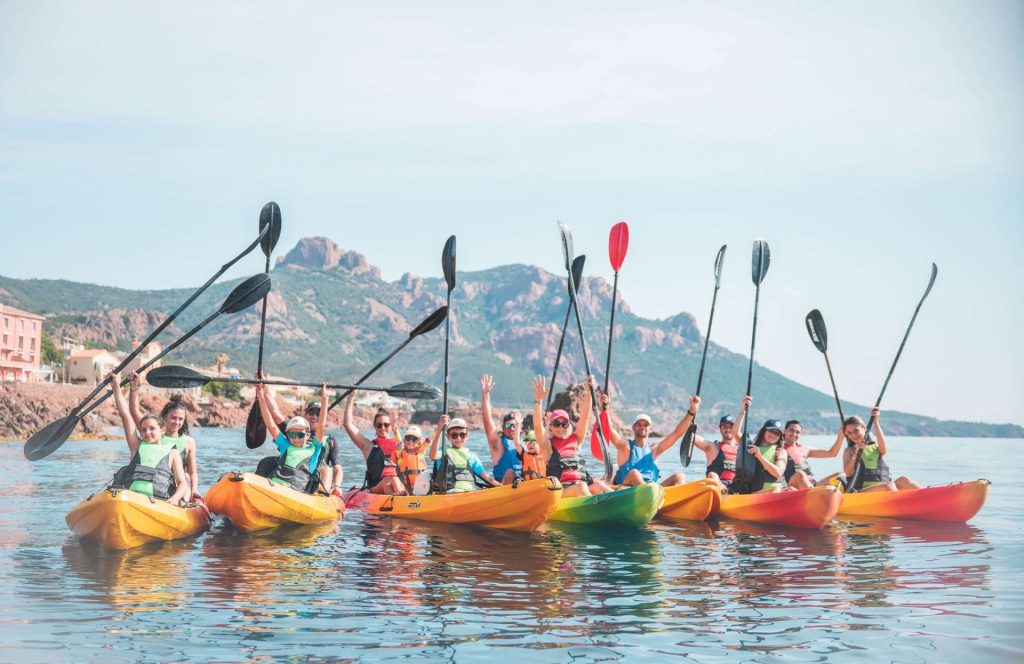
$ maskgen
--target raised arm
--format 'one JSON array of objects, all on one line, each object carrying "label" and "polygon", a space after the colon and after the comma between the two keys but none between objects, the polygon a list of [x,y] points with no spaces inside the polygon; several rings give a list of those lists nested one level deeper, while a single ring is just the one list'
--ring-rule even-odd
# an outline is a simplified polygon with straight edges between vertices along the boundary
[{"label": "raised arm", "polygon": [[320,409],[321,415],[318,419],[315,434],[315,439],[321,443],[326,448],[324,433],[325,433],[329,402],[327,384],[322,382],[321,389],[321,398]]},{"label": "raised arm", "polygon": [[[612,442],[620,453],[629,454],[629,449],[628,442],[624,440],[617,430],[613,427],[609,426],[607,432],[609,441]],[[608,421],[612,422],[613,412],[610,397],[607,393],[601,395],[599,402],[601,409],[607,413]]]},{"label": "raised arm", "polygon": [[743,441],[739,438],[742,434],[743,424],[745,418],[749,407],[752,402],[752,398],[750,395],[746,395],[743,400],[742,404],[733,427],[733,437],[735,444],[740,445]]},{"label": "raised arm", "polygon": [[275,441],[280,433],[277,423],[281,419],[275,419],[269,403],[271,399],[268,388],[265,384],[256,384],[256,395],[260,408],[260,412],[268,432]]},{"label": "raised arm", "polygon": [[533,416],[533,423],[536,440],[543,454],[547,457],[551,455],[551,446],[545,432],[545,428],[544,415],[542,406],[543,400],[547,394],[546,381],[543,376],[536,376],[532,382],[532,386],[534,395]]},{"label": "raised arm", "polygon": [[669,449],[682,437],[692,424],[694,418],[699,410],[700,400],[699,396],[691,396],[690,401],[689,410],[673,431],[652,450],[655,459]]},{"label": "raised arm", "polygon": [[431,440],[428,456],[431,460],[437,460],[441,458],[440,441],[450,420],[448,414],[442,414],[439,419],[438,424]]},{"label": "raised arm", "polygon": [[137,427],[131,416],[130,410],[120,384],[120,376],[116,373],[112,372],[108,375],[107,379],[111,386],[116,408],[121,419],[124,430],[127,443],[131,456],[134,456],[139,447],[140,441],[137,431]]},{"label": "raised arm", "polygon": [[871,416],[874,420],[875,424],[875,430],[877,438],[878,451],[880,456],[884,456],[887,452],[887,447],[884,435],[880,425],[880,408],[876,407],[872,410]]},{"label": "raised arm", "polygon": [[[368,456],[373,446],[372,442],[360,433],[354,422],[354,399],[357,392],[353,390],[352,394],[347,398],[343,417],[343,427],[350,438],[365,456]],[[326,415],[326,411],[321,410],[322,418]]]},{"label": "raised arm", "polygon": [[576,436],[581,445],[586,438],[590,429],[589,425],[592,412],[592,400],[591,395],[594,389],[595,381],[593,375],[588,375],[585,382],[587,392],[584,396],[579,420],[576,429]]},{"label": "raised arm", "polygon": [[495,384],[492,376],[488,374],[484,374],[480,379],[481,393],[482,397],[481,402],[482,415],[484,431],[489,444],[493,450],[501,444],[499,440],[500,435],[494,424],[491,400],[491,394]]},{"label": "raised arm", "polygon": [[815,448],[808,450],[807,456],[810,458],[833,458],[838,456],[845,438],[842,425],[842,423],[836,440],[830,448],[824,449]]},{"label": "raised arm", "polygon": [[139,390],[140,378],[138,374],[134,371],[129,374],[129,410],[133,421],[137,427],[141,423],[142,414],[139,399]]}]

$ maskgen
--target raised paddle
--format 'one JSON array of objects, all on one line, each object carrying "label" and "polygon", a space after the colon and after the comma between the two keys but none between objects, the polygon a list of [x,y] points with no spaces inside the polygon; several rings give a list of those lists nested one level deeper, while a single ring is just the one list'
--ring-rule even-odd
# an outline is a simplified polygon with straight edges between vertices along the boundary
[{"label": "raised paddle", "polygon": [[[710,339],[718,292],[720,285],[721,272],[727,245],[723,245],[719,250],[714,263],[715,284],[707,331],[702,356],[695,396],[700,396],[705,366]],[[680,447],[680,459],[684,466],[688,467],[691,462],[695,436],[697,428],[696,423],[696,415],[682,440]]]},{"label": "raised paddle", "polygon": [[[456,236],[452,235],[448,238],[443,249],[441,260],[443,273],[447,288],[446,299],[446,306],[449,314],[445,319],[445,339],[443,369],[444,374],[443,378],[442,413],[448,414],[449,368],[449,356],[451,321],[451,296],[456,284]],[[441,434],[442,451],[439,472],[434,473],[432,490],[441,493],[446,491],[447,460],[446,449],[446,433],[447,427],[443,427]]]},{"label": "raised paddle", "polygon": [[[805,323],[808,333],[813,345],[823,354],[825,361],[842,427],[845,419],[827,352],[828,340],[827,329],[820,310],[814,309],[805,316]],[[858,455],[855,466],[859,468],[862,464]],[[845,492],[846,483],[840,480],[842,488]]]},{"label": "raised paddle", "polygon": [[[270,234],[270,229],[262,228],[256,239],[239,254],[224,265],[183,303],[163,321],[132,351],[114,368],[114,372],[120,372],[136,357],[191,304],[203,293],[222,275],[236,263],[248,254]],[[64,418],[51,423],[32,436],[44,440],[49,440],[53,438],[53,434],[62,428],[56,424],[63,422],[62,426],[72,422],[68,431],[64,436],[64,440],[78,422],[77,414],[102,390],[105,383],[101,382]]]},{"label": "raised paddle", "polygon": [[[619,272],[627,253],[629,238],[629,231],[627,223],[623,221],[616,224],[611,229],[609,239],[609,257],[614,274],[608,342],[604,382],[604,393],[608,395],[610,384],[610,371],[617,299],[617,285],[619,277]],[[598,421],[594,426],[591,436],[591,452],[598,460],[603,458],[602,452],[596,431],[596,427],[601,426],[606,437],[610,424],[606,412],[602,409],[598,414]]]},{"label": "raised paddle", "polygon": [[[223,314],[233,314],[248,308],[264,297],[271,287],[271,278],[265,274],[258,274],[242,282],[231,292],[218,311],[171,344],[136,370],[140,373],[149,367],[197,333],[213,320]],[[60,447],[81,420],[114,393],[109,390],[85,409],[77,408],[69,415],[48,425],[34,435],[25,443],[24,454],[27,459],[33,461],[39,460],[51,454]],[[122,381],[122,386],[128,383],[127,378]]]},{"label": "raised paddle", "polygon": [[[147,381],[156,388],[185,389],[203,386],[211,382],[277,385],[281,386],[317,388],[323,386],[320,382],[293,381],[274,379],[256,379],[208,376],[187,367],[171,365],[152,369],[147,376]],[[363,390],[385,392],[394,397],[414,399],[440,399],[441,393],[437,387],[420,382],[408,382],[389,387],[358,387]],[[352,389],[356,386],[347,384],[327,384],[328,389]]]},{"label": "raised paddle", "polygon": [[[565,318],[554,363],[552,377],[545,410],[550,410],[551,402],[555,391],[554,388],[570,317],[573,312],[571,295],[566,310]],[[574,258],[572,264],[573,283],[577,293],[580,286],[582,278],[582,273],[586,257],[585,255],[581,255]],[[567,289],[572,287],[567,280]]]},{"label": "raised paddle", "polygon": [[[912,328],[922,305],[932,289],[937,276],[937,266],[933,262],[930,278],[925,291],[917,305],[890,369],[873,408],[880,407],[882,399],[902,353]],[[853,475],[847,480],[847,492],[855,492],[860,489],[863,483],[864,465],[861,461],[858,451],[857,461]],[[867,424],[865,435],[865,440],[875,424],[876,418],[872,415]]]},{"label": "raised paddle", "polygon": [[[770,251],[767,242],[762,238],[758,238],[753,242],[752,257],[752,280],[756,287],[751,346],[748,368],[746,395],[751,395],[752,380],[758,313],[760,286],[767,272],[770,261]],[[748,411],[744,417],[740,448],[737,453],[736,466],[736,477],[733,483],[744,492],[749,492],[750,484],[753,480],[756,472],[756,459],[746,451],[749,439],[748,428],[750,414]]]},{"label": "raised paddle", "polygon": [[[587,346],[572,273],[572,239],[571,232],[566,224],[558,223],[561,236],[565,268],[570,282],[570,297],[576,319],[586,375],[591,375]],[[598,426],[597,433],[605,467],[605,481],[611,481],[613,474],[612,465],[607,450],[607,445],[602,428]],[[591,395],[592,407],[595,414],[599,413],[599,409],[596,394],[588,388]]]},{"label": "raised paddle", "polygon": [[[259,225],[261,232],[267,227],[271,230],[262,237],[261,248],[266,258],[265,265],[265,274],[270,273],[271,254],[276,245],[280,235],[281,227],[281,212],[277,202],[269,202],[262,208],[259,219]],[[248,415],[245,430],[245,441],[248,448],[253,449],[263,444],[267,435],[266,427],[260,409],[258,401],[254,399]],[[262,376],[267,306],[267,300],[264,296],[261,309],[260,334],[258,351],[257,374]]]}]

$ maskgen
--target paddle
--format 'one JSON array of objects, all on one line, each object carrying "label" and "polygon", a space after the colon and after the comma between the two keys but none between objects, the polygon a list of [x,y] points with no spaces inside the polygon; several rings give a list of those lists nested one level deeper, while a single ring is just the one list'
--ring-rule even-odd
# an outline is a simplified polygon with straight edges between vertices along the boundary
[{"label": "paddle", "polygon": [[[617,295],[617,285],[621,266],[624,261],[628,247],[629,231],[627,223],[623,221],[616,224],[611,228],[609,239],[609,256],[614,275],[608,343],[605,370],[604,393],[609,394],[610,378],[610,370],[614,332]],[[594,424],[595,430],[600,424],[606,437],[610,425],[606,411],[602,409],[598,414],[598,422]],[[598,459],[603,459],[596,430],[591,433],[591,452]]]},{"label": "paddle", "polygon": [[[259,221],[261,232],[265,228],[270,228],[270,232],[266,234],[261,242],[261,248],[266,257],[265,266],[265,273],[269,275],[271,258],[271,254],[279,239],[281,228],[281,213],[277,202],[269,202],[261,210]],[[254,399],[249,412],[245,428],[245,441],[248,448],[255,449],[263,444],[267,436],[267,432],[258,401]],[[261,311],[260,334],[258,351],[257,374],[262,376],[267,305],[267,300],[264,296]]]},{"label": "paddle", "polygon": [[[232,314],[246,309],[265,296],[271,287],[271,278],[265,274],[258,274],[244,281],[235,288],[217,311],[137,369],[140,374],[201,330],[214,319],[222,314]],[[109,390],[83,411],[81,404],[67,416],[48,425],[34,435],[24,444],[24,455],[29,461],[39,460],[51,454],[60,447],[81,420],[114,393]],[[125,386],[130,380],[126,378],[120,383]]]},{"label": "paddle", "polygon": [[[756,287],[751,346],[748,368],[746,395],[751,395],[752,380],[758,313],[760,286],[767,272],[770,261],[770,252],[768,244],[763,238],[758,238],[753,242],[752,259],[752,280]],[[756,470],[756,459],[746,451],[749,439],[748,428],[750,413],[748,412],[744,418],[741,440],[736,461],[736,477],[734,483],[748,490],[742,492],[749,492],[749,484],[753,481]]]},{"label": "paddle", "polygon": [[[925,291],[917,305],[882,388],[873,408],[879,408],[883,397],[906,343],[912,328],[922,305],[932,289],[937,276],[937,266],[933,262],[930,278]],[[861,461],[859,453],[853,475],[847,481],[847,492],[855,492],[860,489],[863,483],[864,465]],[[876,418],[872,415],[868,422],[865,433],[865,440],[875,424]]]},{"label": "paddle", "polygon": [[[572,239],[571,232],[566,224],[558,223],[561,235],[565,268],[568,275],[570,291],[570,297],[577,323],[578,332],[585,368],[586,375],[592,375],[589,363],[588,350],[578,303],[572,269]],[[607,445],[602,428],[598,427],[597,432],[605,466],[605,481],[611,481],[613,474],[612,465],[607,450]],[[599,409],[596,395],[593,390],[589,390],[594,414],[599,413]]]},{"label": "paddle", "polygon": [[[569,321],[572,310],[571,292],[570,299],[568,303],[562,330],[554,363],[553,371],[545,411],[550,411],[551,401],[555,392],[554,388],[568,326]],[[582,271],[585,263],[586,255],[580,255],[575,258],[572,263],[572,272],[574,278],[572,282],[577,292],[580,286],[582,277]],[[569,281],[566,288],[572,288]]]},{"label": "paddle", "polygon": [[823,354],[841,422],[845,419],[830,364],[827,352],[827,329],[820,310],[814,309],[807,314],[805,321],[808,333],[814,346]]},{"label": "paddle", "polygon": [[[290,381],[277,379],[239,378],[208,376],[186,367],[173,365],[156,368],[150,371],[147,377],[148,382],[157,388],[185,389],[203,386],[211,382],[277,385],[282,386],[319,388],[322,384],[318,382]],[[409,382],[389,387],[367,387],[359,386],[359,389],[369,391],[381,391],[398,398],[421,399],[438,399],[441,395],[439,388],[420,382]],[[354,389],[355,386],[344,384],[327,384],[328,389]]]},{"label": "paddle", "polygon": [[[446,305],[449,315],[451,310],[451,295],[456,283],[456,238],[453,234],[447,240],[442,252],[442,268],[447,288]],[[449,356],[451,321],[450,315],[445,318],[444,375],[442,402],[442,410],[443,414],[448,414],[449,366]],[[446,488],[447,463],[446,446],[446,435],[447,425],[441,431],[441,461],[438,472],[434,473],[432,491],[443,493]]]},{"label": "paddle", "polygon": [[[706,360],[710,339],[718,292],[720,285],[721,270],[727,245],[723,245],[718,252],[714,265],[715,284],[709,320],[698,378],[695,396],[700,396]],[[680,459],[684,466],[688,467],[691,462],[695,436],[697,428],[696,423],[696,415],[684,436],[680,446]]]}]

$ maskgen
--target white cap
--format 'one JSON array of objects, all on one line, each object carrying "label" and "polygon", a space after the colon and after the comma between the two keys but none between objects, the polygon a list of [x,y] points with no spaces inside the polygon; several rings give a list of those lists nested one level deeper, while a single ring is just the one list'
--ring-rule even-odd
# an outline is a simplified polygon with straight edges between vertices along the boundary
[{"label": "white cap", "polygon": [[455,418],[451,419],[448,425],[448,429],[459,428],[463,428],[468,430],[468,426],[466,421],[461,418]]},{"label": "white cap", "polygon": [[413,435],[418,436],[416,437],[422,438],[423,436],[422,429],[418,426],[412,425],[406,429],[405,434],[406,436]]},{"label": "white cap", "polygon": [[646,421],[649,425],[652,424],[652,420],[650,416],[646,414],[642,413],[637,415],[633,422],[633,426],[634,426],[641,421]]},{"label": "white cap", "polygon": [[286,426],[286,431],[298,431],[311,429],[309,423],[303,416],[295,416],[289,420]]}]

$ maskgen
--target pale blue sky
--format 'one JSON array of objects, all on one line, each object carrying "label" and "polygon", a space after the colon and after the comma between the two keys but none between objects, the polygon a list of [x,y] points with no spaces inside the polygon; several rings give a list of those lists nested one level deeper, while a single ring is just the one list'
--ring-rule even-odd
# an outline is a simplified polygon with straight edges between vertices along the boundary
[{"label": "pale blue sky", "polygon": [[[324,235],[367,256],[391,280],[406,272],[439,277],[439,254],[447,234],[458,234],[460,270],[524,261],[557,270],[561,259],[555,219],[570,223],[590,273],[609,277],[607,231],[616,220],[629,220],[633,239],[620,282],[623,295],[641,316],[664,317],[685,309],[706,322],[716,250],[730,244],[712,339],[746,354],[754,292],[750,279],[750,242],[759,235],[769,240],[774,260],[762,290],[757,360],[786,375],[829,392],[823,360],[807,339],[802,318],[810,308],[821,308],[830,329],[830,355],[843,398],[873,403],[934,261],[940,269],[883,406],[942,417],[1024,423],[1022,256],[1024,240],[1024,5],[1019,2],[673,2],[393,3],[368,9],[366,3],[81,3],[0,1],[0,199],[3,203],[0,274],[152,288],[196,285],[253,237],[261,204],[276,199],[284,211],[283,252],[302,236]],[[232,275],[259,271],[263,257],[252,257]]]}]

